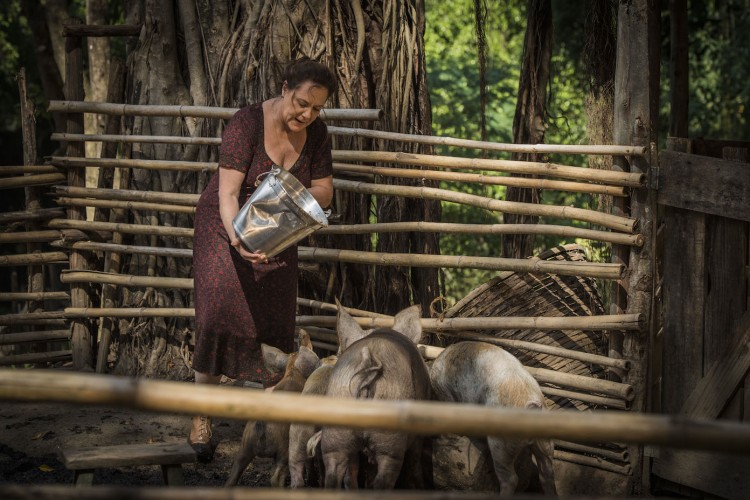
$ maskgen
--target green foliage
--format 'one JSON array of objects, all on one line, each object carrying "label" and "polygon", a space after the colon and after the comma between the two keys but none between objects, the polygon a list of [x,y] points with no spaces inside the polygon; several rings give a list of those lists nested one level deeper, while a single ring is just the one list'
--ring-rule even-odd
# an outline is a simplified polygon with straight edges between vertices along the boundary
[{"label": "green foliage", "polygon": [[0,3],[0,131],[12,131],[20,129],[18,88],[16,78],[21,65],[33,60],[33,47],[30,40],[31,36],[29,28],[25,18],[21,14],[21,6],[19,0],[7,0]]}]

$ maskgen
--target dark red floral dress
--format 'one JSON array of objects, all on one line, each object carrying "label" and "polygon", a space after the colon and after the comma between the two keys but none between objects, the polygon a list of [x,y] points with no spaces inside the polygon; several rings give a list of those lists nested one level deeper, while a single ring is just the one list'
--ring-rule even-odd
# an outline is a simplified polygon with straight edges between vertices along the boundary
[{"label": "dark red floral dress", "polygon": [[[279,376],[266,370],[262,361],[261,343],[272,345],[286,352],[293,351],[298,273],[296,244],[270,259],[268,263],[252,264],[244,260],[231,245],[219,213],[217,172],[204,190],[197,205],[193,254],[193,271],[195,284],[196,330],[193,369],[201,373],[226,376],[233,379],[257,381],[269,386],[278,381]],[[256,178],[275,166],[264,148],[264,124],[262,102],[241,109],[233,117],[224,132],[220,149],[219,168],[231,168],[247,173],[238,199],[241,207],[253,192]],[[312,180],[330,176],[332,172],[331,145],[325,124],[318,117],[307,129],[307,138],[299,159],[289,170],[308,189]]]}]

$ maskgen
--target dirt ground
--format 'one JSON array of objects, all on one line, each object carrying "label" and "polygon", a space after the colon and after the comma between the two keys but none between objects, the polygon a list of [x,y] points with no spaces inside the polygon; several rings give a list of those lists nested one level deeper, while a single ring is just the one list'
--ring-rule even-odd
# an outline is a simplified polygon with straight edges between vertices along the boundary
[{"label": "dirt ground", "polygon": [[[61,464],[58,453],[61,449],[122,444],[140,444],[156,442],[185,442],[191,418],[187,416],[150,413],[128,409],[42,403],[20,403],[1,401],[0,406],[0,483],[31,484],[72,484],[74,473]],[[244,422],[221,419],[214,419],[214,439],[218,442],[213,461],[207,464],[199,463],[183,465],[186,486],[223,486],[239,447]],[[157,466],[132,467],[97,469],[94,476],[94,485],[162,485],[161,469]],[[269,487],[270,459],[257,458],[247,469],[239,483],[244,486]]]}]

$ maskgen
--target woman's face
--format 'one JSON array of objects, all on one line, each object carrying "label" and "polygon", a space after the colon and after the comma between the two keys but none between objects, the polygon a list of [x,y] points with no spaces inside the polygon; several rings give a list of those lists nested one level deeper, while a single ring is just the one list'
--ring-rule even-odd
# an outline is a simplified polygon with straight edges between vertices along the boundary
[{"label": "woman's face", "polygon": [[302,130],[312,123],[318,116],[328,97],[327,89],[310,81],[306,81],[292,89],[288,89],[285,81],[282,91],[282,117],[285,125],[290,132],[298,132]]}]

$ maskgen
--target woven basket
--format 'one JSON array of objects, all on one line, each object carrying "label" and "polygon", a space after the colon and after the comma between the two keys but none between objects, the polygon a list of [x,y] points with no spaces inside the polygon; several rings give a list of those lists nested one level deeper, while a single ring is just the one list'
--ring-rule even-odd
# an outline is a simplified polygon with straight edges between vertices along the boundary
[{"label": "woven basket", "polygon": [[[525,273],[503,272],[488,282],[481,285],[445,312],[445,317],[535,316],[550,317],[602,315],[605,311],[594,278]],[[593,354],[607,355],[607,340],[603,331],[581,330],[554,330],[550,331],[530,330],[487,330],[477,333],[565,348]],[[603,378],[605,373],[603,367],[552,355],[508,348],[507,350],[519,358],[524,365],[597,378]],[[546,260],[586,261],[585,252],[580,245],[568,244],[545,251],[536,258]],[[584,409],[593,408],[590,404],[559,397],[548,397],[554,406]],[[459,340],[445,338],[451,343]]]}]

